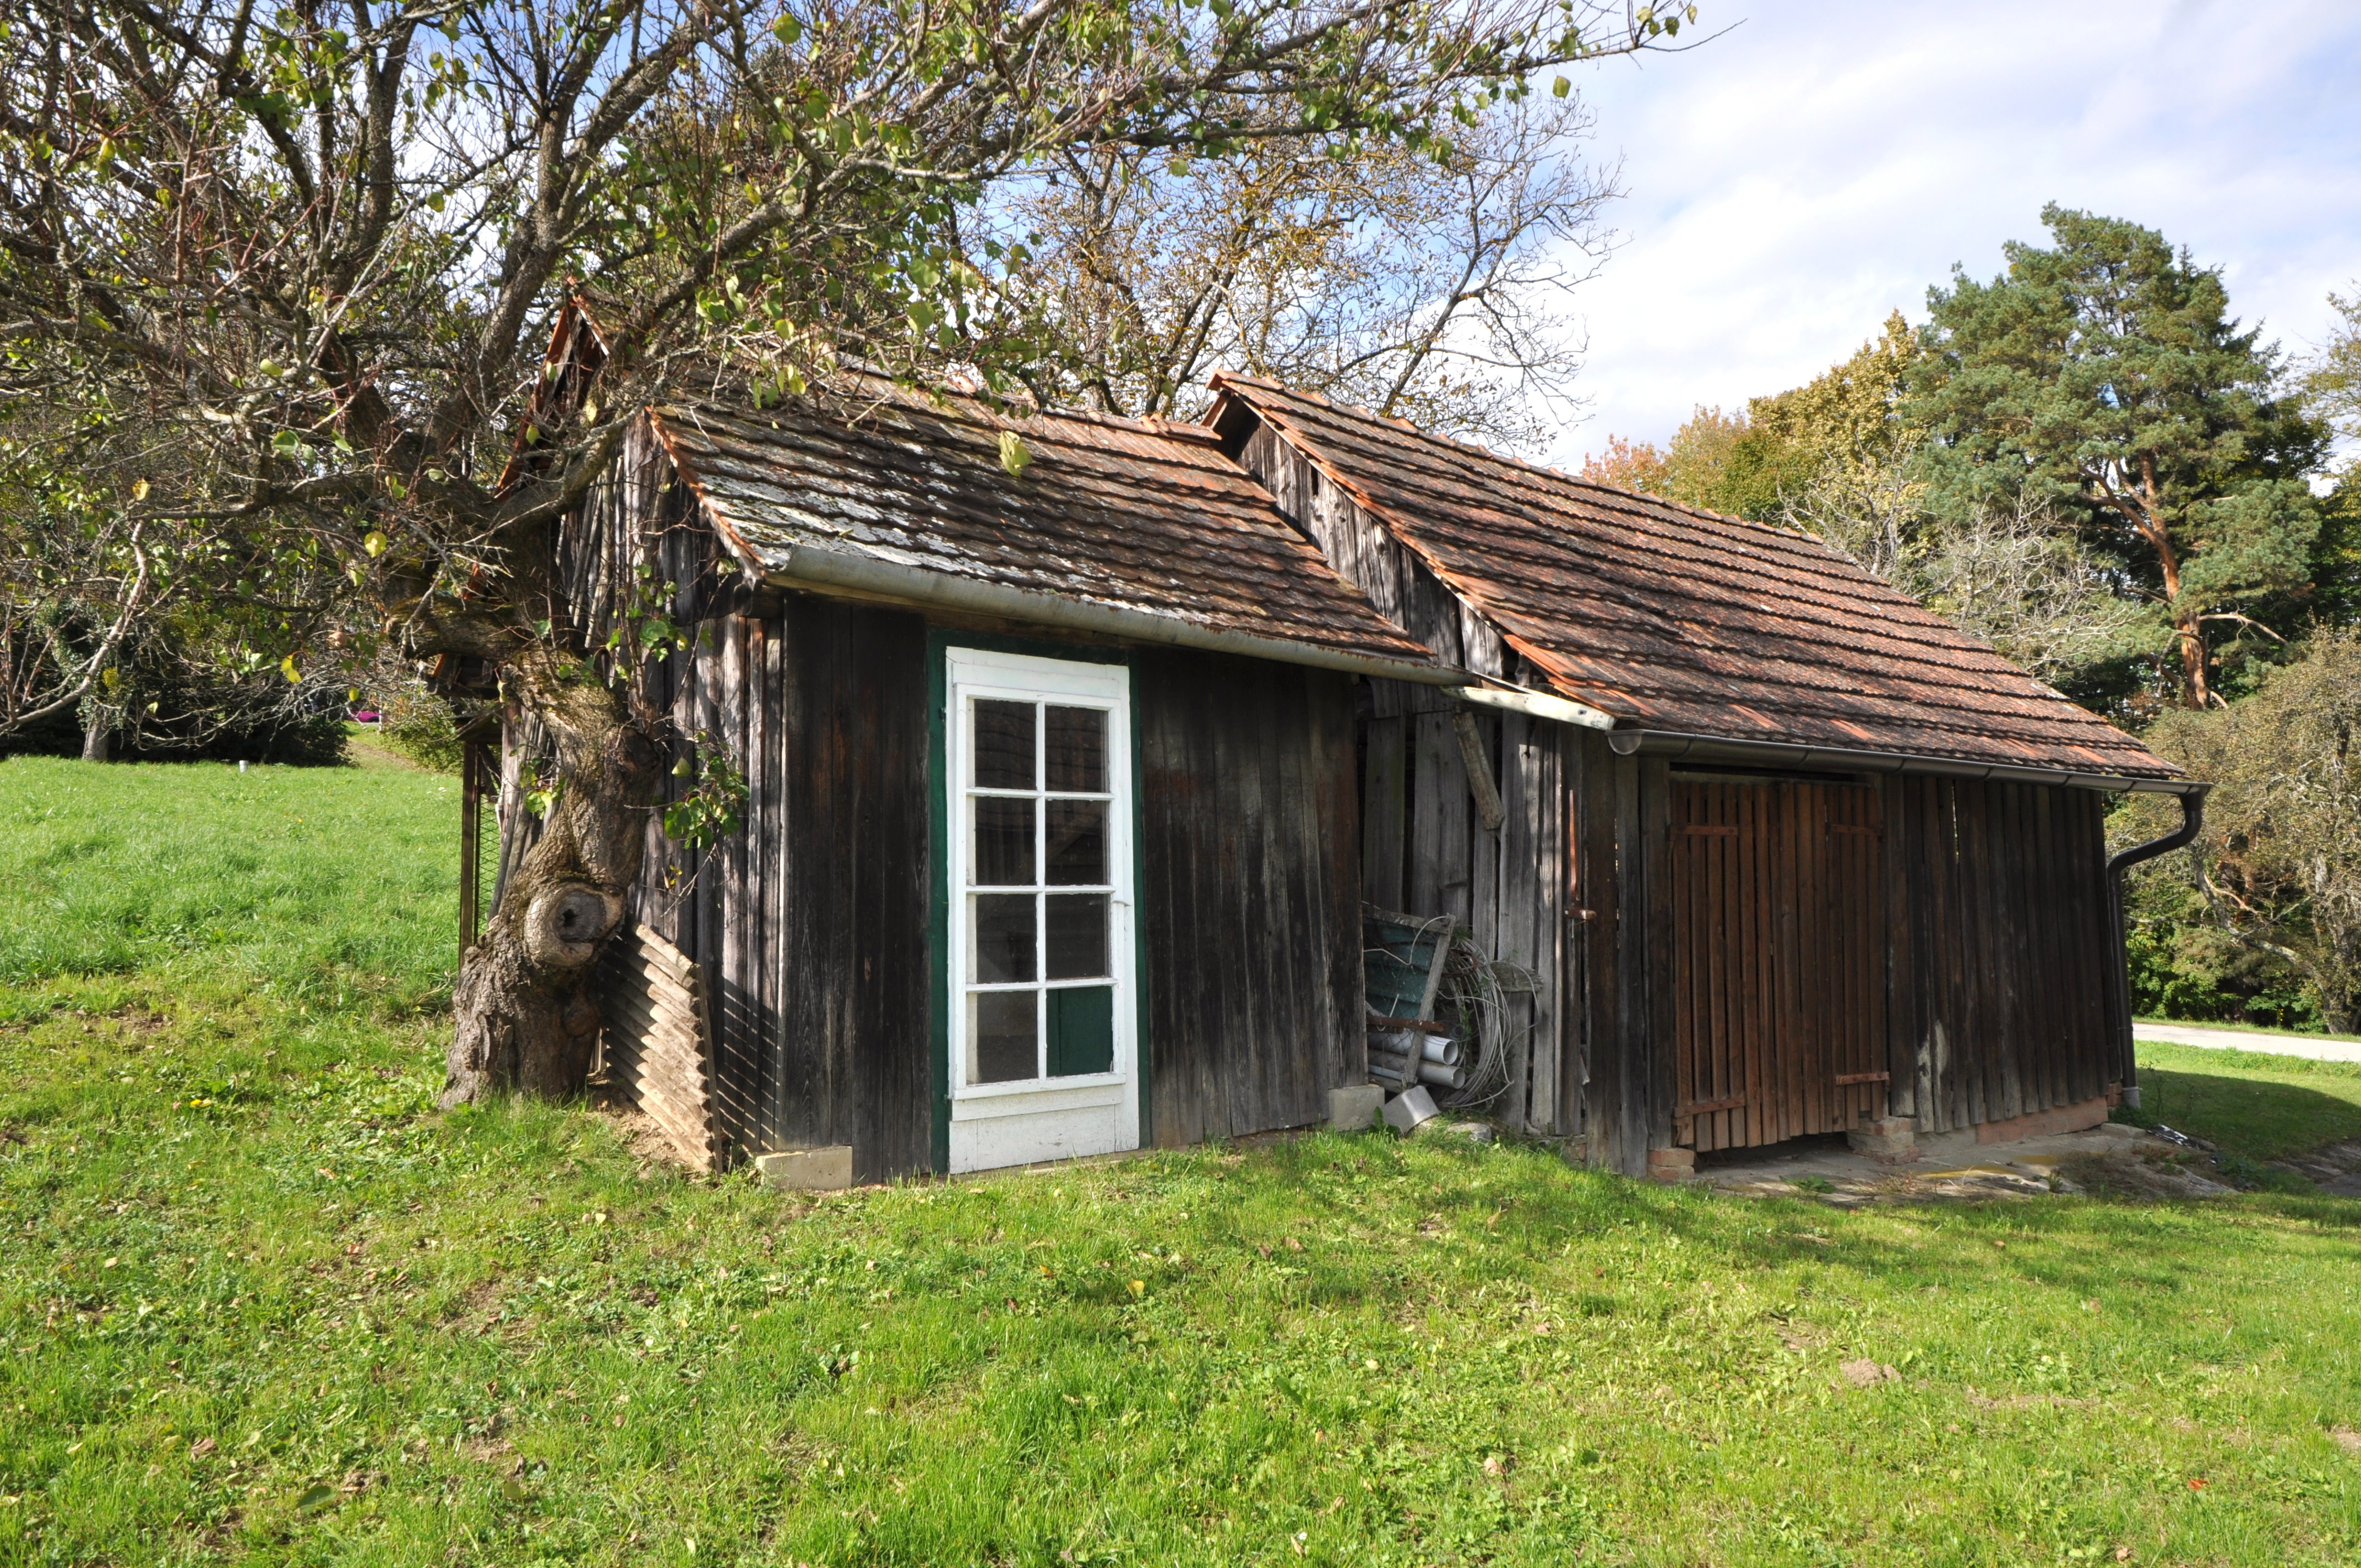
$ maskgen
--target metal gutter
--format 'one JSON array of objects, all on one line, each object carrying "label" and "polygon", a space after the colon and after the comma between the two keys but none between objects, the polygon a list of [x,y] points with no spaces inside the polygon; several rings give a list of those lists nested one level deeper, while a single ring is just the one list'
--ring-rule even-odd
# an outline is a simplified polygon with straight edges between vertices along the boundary
[{"label": "metal gutter", "polygon": [[2194,841],[2202,830],[2204,797],[2212,786],[2208,784],[2199,784],[2180,794],[2184,820],[2178,828],[2157,839],[2127,848],[2108,859],[2106,873],[2119,884],[2122,874],[2133,866],[2186,846]]},{"label": "metal gutter", "polygon": [[1609,744],[1617,754],[1791,768],[1817,767],[1899,774],[1916,774],[2076,787],[2112,792],[2165,793],[2182,796],[2200,795],[2211,785],[2185,779],[2159,779],[2098,773],[1984,763],[1902,753],[1736,740],[1666,731],[1620,730],[1608,734]]},{"label": "metal gutter", "polygon": [[2110,894],[2110,908],[2117,962],[2113,977],[2119,1026],[2116,1042],[2120,1077],[2126,1102],[2136,1108],[2140,1104],[2127,970],[2127,934],[2123,894],[2123,876],[2131,867],[2191,844],[2202,830],[2204,797],[2212,785],[2201,784],[2180,795],[2183,822],[2172,832],[2128,848],[2109,858],[2106,866]]},{"label": "metal gutter", "polygon": [[947,609],[1145,642],[1234,654],[1430,685],[1464,686],[1476,678],[1457,669],[1329,649],[1280,638],[1223,630],[1171,616],[973,579],[930,569],[796,544],[784,556],[762,560],[763,581],[778,587],[831,587]]}]

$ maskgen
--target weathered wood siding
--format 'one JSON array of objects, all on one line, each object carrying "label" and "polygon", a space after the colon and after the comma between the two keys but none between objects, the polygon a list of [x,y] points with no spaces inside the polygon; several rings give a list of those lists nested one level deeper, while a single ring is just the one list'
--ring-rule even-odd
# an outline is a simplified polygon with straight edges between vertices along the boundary
[{"label": "weathered wood siding", "polygon": [[2114,937],[2104,868],[2104,796],[2081,789],[1919,777],[1888,779],[1888,879],[1902,895],[1889,973],[1894,1113],[1916,1117],[1922,1131],[1941,1132],[2088,1102],[2121,1082],[2108,1003],[2124,959]]},{"label": "weathered wood siding", "polygon": [[[1498,830],[1486,828],[1473,806],[1467,768],[1453,720],[1460,706],[1444,689],[1379,679],[1366,681],[1360,732],[1361,897],[1378,907],[1428,916],[1448,915],[1471,932],[1481,953],[1532,976],[1533,990],[1507,995],[1502,1032],[1510,1044],[1509,1089],[1490,1110],[1512,1125],[1543,1135],[1572,1135],[1583,1115],[1580,1025],[1564,1004],[1571,964],[1565,936],[1568,762],[1573,742],[1565,726],[1488,709],[1474,710],[1479,751],[1502,800],[1503,820]],[[1239,458],[1336,567],[1384,614],[1451,663],[1500,679],[1537,684],[1488,621],[1473,612],[1345,493],[1266,427],[1250,434]]]},{"label": "weathered wood siding", "polygon": [[[631,913],[699,967],[710,1003],[714,1149],[723,1163],[774,1148],[851,1144],[861,1181],[928,1168],[937,1090],[931,1047],[931,908],[928,621],[919,613],[754,589],[718,568],[715,535],[691,510],[660,448],[640,433],[559,536],[566,612],[588,646],[601,644],[641,560],[675,590],[666,609],[695,641],[653,670],[649,691],[682,735],[721,746],[746,772],[746,827],[705,855],[670,842],[652,818]],[[1352,680],[1336,673],[1161,649],[1131,655],[1139,748],[1140,887],[1152,1132],[1166,1146],[1305,1124],[1325,1118],[1327,1089],[1363,1079],[1358,801]],[[511,726],[502,775],[503,867],[514,865],[536,832],[522,807],[521,773],[535,738]],[[668,799],[691,782],[666,775]]]},{"label": "weathered wood siding", "polygon": [[600,1064],[608,1078],[664,1128],[686,1163],[703,1171],[715,1168],[710,1016],[700,968],[644,923],[630,922],[610,941],[600,959]]},{"label": "weathered wood siding", "polygon": [[[560,540],[569,613],[588,645],[599,644],[640,561],[675,589],[667,609],[696,639],[653,672],[649,692],[683,737],[722,748],[745,772],[746,826],[704,855],[669,841],[652,815],[632,913],[697,963],[707,981],[713,1035],[716,1145],[723,1161],[776,1148],[851,1145],[859,1180],[927,1168],[932,1158],[927,629],[922,616],[804,596],[758,593],[717,569],[718,545],[654,443],[638,432]],[[694,782],[665,776],[668,799]]]},{"label": "weathered wood siding", "polygon": [[1937,1134],[2089,1102],[2121,1082],[2109,1002],[2122,954],[2113,938],[2104,875],[2103,795],[2078,789],[1918,776],[1750,785],[1681,781],[1660,760],[1615,756],[1600,736],[1581,740],[1575,803],[1575,901],[1590,1080],[1586,1135],[1593,1161],[1637,1174],[1651,1146],[1740,1147],[1845,1127],[1882,1111]]},{"label": "weathered wood siding", "polygon": [[930,892],[927,631],[921,616],[791,594],[752,613],[718,617],[694,659],[676,659],[673,715],[685,732],[719,738],[746,770],[746,827],[701,858],[651,833],[650,875],[640,885],[641,914],[705,966],[713,981],[719,1134],[732,1157],[772,1149],[851,1145],[857,1180],[873,1180],[929,1168],[933,1105],[928,916]]},{"label": "weathered wood siding", "polygon": [[1880,791],[1874,782],[1752,781],[1673,775],[1666,877],[1674,921],[1670,1039],[1675,1076],[1674,1138],[1700,1151],[1769,1144],[1804,1135],[1849,1130],[1883,1113],[1887,1100],[1887,930]]},{"label": "weathered wood siding", "polygon": [[1148,992],[1150,1115],[1154,1142],[1166,1147],[1312,1123],[1327,1116],[1326,1091],[1365,1078],[1353,713],[1349,678],[1326,672],[1210,654],[1158,651],[1133,654],[1133,710],[1140,755],[1140,907]]}]

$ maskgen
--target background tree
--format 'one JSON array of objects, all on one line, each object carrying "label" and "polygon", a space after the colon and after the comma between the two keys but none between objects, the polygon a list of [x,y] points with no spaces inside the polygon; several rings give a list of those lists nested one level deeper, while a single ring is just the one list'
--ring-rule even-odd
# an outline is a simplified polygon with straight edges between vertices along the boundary
[{"label": "background tree", "polygon": [[[1076,148],[1159,149],[1214,158],[1296,137],[1392,143],[1444,156],[1446,131],[1543,68],[1674,34],[1678,18],[1526,0],[1435,7],[1410,0],[1272,0],[1134,5],[1120,0],[349,0],[272,9],[236,0],[27,0],[0,36],[0,400],[59,408],[170,447],[171,462],[126,475],[86,508],[93,538],[181,529],[247,652],[287,674],[368,662],[384,645],[473,668],[553,743],[555,805],[457,980],[448,1098],[578,1087],[597,1015],[585,980],[632,881],[668,736],[639,678],[664,636],[595,650],[566,622],[549,525],[584,495],[644,400],[674,388],[793,397],[849,355],[909,376],[964,359],[994,389],[1037,347],[1009,301],[1027,257],[991,240],[967,249],[961,224],[1002,182]],[[566,401],[535,400],[542,350],[577,277],[598,300],[609,359],[596,388]],[[11,484],[39,488],[67,470],[50,446],[11,454]]]},{"label": "background tree", "polygon": [[2302,388],[2314,413],[2346,444],[2345,455],[2323,506],[2322,526],[2312,552],[2312,605],[2323,621],[2343,627],[2361,623],[2361,458],[2355,450],[2361,447],[2361,285],[2354,294],[2327,297],[2336,321],[2327,342],[2303,367]]},{"label": "background tree", "polygon": [[2337,630],[2312,638],[2300,658],[2268,673],[2252,695],[2219,711],[2168,714],[2148,731],[2149,743],[2199,777],[2216,781],[2194,865],[2195,883],[2215,924],[2240,945],[2283,960],[2301,974],[2327,1027],[2344,1033],[2361,1026],[2361,635]]},{"label": "background tree", "polygon": [[2218,645],[2251,631],[2277,640],[2297,613],[2321,520],[2305,481],[2323,456],[2323,431],[2279,391],[2280,356],[2231,317],[2218,271],[2201,268],[2152,230],[2052,205],[2042,213],[2054,246],[2007,245],[2007,271],[1985,284],[1955,270],[1952,287],[1929,291],[1928,356],[1912,368],[1901,419],[1929,433],[1922,461],[1937,490],[1958,504],[2026,497],[2074,521],[2083,538],[2165,613],[2172,648],[2160,682],[2189,707],[2216,702]]},{"label": "background tree", "polygon": [[1559,306],[1606,248],[1597,213],[1614,192],[1575,155],[1590,124],[1576,97],[1514,95],[1482,106],[1434,148],[1338,137],[1278,137],[1215,160],[1155,148],[1100,145],[1071,149],[998,209],[1001,231],[1033,248],[1016,291],[1056,347],[1027,375],[1041,397],[1135,416],[1188,417],[1202,409],[1213,369],[1245,370],[1433,429],[1511,448],[1536,449],[1554,438],[1579,351]]},{"label": "background tree", "polygon": [[1743,516],[1724,503],[1731,499],[1727,488],[1731,464],[1749,429],[1745,414],[1698,404],[1663,448],[1609,434],[1605,456],[1586,457],[1582,478],[1658,496],[1685,505]]},{"label": "background tree", "polygon": [[1748,400],[1743,414],[1699,406],[1662,451],[1609,436],[1608,457],[1586,465],[1585,476],[1754,521],[1785,521],[1789,509],[1816,483],[1839,491],[1875,489],[1917,444],[1917,434],[1895,416],[1908,368],[1923,354],[1916,331],[1895,312],[1878,338],[1801,388]]}]

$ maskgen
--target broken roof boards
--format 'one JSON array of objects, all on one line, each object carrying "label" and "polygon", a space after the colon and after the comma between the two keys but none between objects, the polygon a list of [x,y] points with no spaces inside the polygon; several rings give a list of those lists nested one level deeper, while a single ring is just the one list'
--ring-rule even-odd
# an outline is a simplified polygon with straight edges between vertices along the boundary
[{"label": "broken roof boards", "polygon": [[1060,414],[1013,419],[972,398],[868,385],[778,408],[685,402],[652,409],[563,534],[570,626],[598,646],[639,562],[675,587],[672,615],[698,634],[654,679],[680,734],[726,748],[747,773],[746,828],[702,856],[652,837],[633,914],[708,976],[711,1139],[725,1159],[775,1149],[851,1146],[858,1179],[1239,1135],[1320,1121],[1329,1088],[1363,1080],[1360,905],[1452,915],[1530,987],[1502,997],[1520,1047],[1503,1117],[1636,1170],[1651,1146],[1724,1147],[1899,1116],[1933,1131],[2085,1101],[2127,1078],[2111,1038],[2121,961],[2107,919],[2094,795],[2065,781],[2171,785],[2169,766],[1806,539],[1593,488],[1256,382],[1235,380],[1208,429]]}]

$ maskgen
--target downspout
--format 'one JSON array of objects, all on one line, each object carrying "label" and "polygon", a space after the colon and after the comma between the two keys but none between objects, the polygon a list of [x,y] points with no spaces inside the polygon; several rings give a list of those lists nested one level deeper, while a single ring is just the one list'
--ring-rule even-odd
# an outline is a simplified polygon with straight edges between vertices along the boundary
[{"label": "downspout", "polygon": [[2134,866],[2191,845],[2202,832],[2205,795],[2212,785],[2201,783],[2180,795],[2183,821],[2173,832],[2128,848],[2110,857],[2106,864],[2116,965],[2114,977],[2117,1014],[2117,1049],[2125,1102],[2136,1108],[2139,1105],[2128,976],[2127,932],[2124,895],[2124,874]]}]

